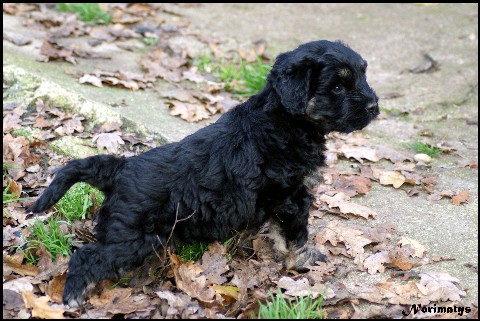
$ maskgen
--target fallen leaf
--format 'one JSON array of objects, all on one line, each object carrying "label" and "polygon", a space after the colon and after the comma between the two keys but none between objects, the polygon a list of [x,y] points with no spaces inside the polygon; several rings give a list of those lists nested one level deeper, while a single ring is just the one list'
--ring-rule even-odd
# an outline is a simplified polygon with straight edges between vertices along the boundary
[{"label": "fallen leaf", "polygon": [[333,246],[337,246],[338,243],[344,243],[347,253],[353,257],[355,257],[359,254],[364,253],[364,246],[365,246],[373,241],[363,236],[363,232],[349,227],[341,223],[337,219],[329,222],[325,228],[317,234],[315,239],[317,243],[323,244],[329,241]]},{"label": "fallen leaf", "polygon": [[451,201],[453,204],[458,206],[462,204],[463,203],[468,203],[469,191],[467,190],[463,190],[456,195],[452,197]]},{"label": "fallen leaf", "polygon": [[92,142],[97,144],[97,148],[100,149],[105,148],[108,152],[112,154],[116,154],[118,152],[119,148],[120,145],[124,145],[124,142],[121,137],[121,133],[117,131],[116,132],[108,133],[101,133],[93,137]]},{"label": "fallen leaf", "polygon": [[50,298],[47,296],[35,297],[32,291],[26,291],[22,293],[22,294],[26,308],[32,308],[32,317],[36,317],[46,319],[62,319],[66,318],[63,315],[64,310],[63,306],[56,307],[49,305]]},{"label": "fallen leaf", "polygon": [[54,276],[52,280],[47,284],[45,288],[45,292],[51,299],[54,302],[62,304],[63,302],[63,290],[64,288],[67,275],[65,273],[63,274]]},{"label": "fallen leaf", "polygon": [[171,254],[170,260],[172,264],[172,268],[177,288],[194,298],[207,303],[212,303],[215,295],[215,291],[209,288],[208,285],[207,278],[202,274],[204,271],[201,267],[192,262],[183,263],[177,255]]},{"label": "fallen leaf", "polygon": [[309,282],[306,278],[302,278],[297,280],[293,280],[292,278],[284,276],[277,281],[277,286],[281,288],[286,290],[284,294],[296,297],[299,296],[306,296],[311,295],[312,299],[316,299],[320,295],[327,291],[327,287],[322,284],[316,284],[312,287]]},{"label": "fallen leaf", "polygon": [[362,299],[375,303],[381,303],[384,298],[384,297],[379,288],[374,286],[369,286],[357,284],[355,284],[351,290],[352,294]]},{"label": "fallen leaf", "polygon": [[459,280],[451,276],[445,272],[425,272],[420,274],[421,279],[417,286],[422,295],[430,301],[459,301],[461,297],[466,295],[466,292],[459,288],[456,284],[458,284]]},{"label": "fallen leaf", "polygon": [[79,83],[81,84],[88,83],[93,85],[97,87],[103,87],[102,83],[102,79],[96,76],[89,74],[84,74],[83,76],[79,78]]},{"label": "fallen leaf", "polygon": [[174,116],[179,116],[183,119],[189,122],[197,122],[206,119],[210,118],[210,113],[206,110],[204,106],[197,104],[193,104],[181,102],[173,101],[168,101],[167,104],[169,104],[171,109],[170,114]]},{"label": "fallen leaf", "polygon": [[198,68],[196,67],[191,67],[190,69],[183,72],[182,75],[184,79],[197,83],[205,82],[206,80],[202,75],[198,73]]},{"label": "fallen leaf", "polygon": [[178,316],[183,310],[187,315],[191,315],[197,312],[200,308],[197,301],[192,300],[192,299],[189,295],[182,293],[174,293],[170,291],[166,290],[167,291],[159,291],[155,292],[158,296],[160,298],[167,301],[168,305],[167,312],[166,310],[167,315],[172,316]]},{"label": "fallen leaf", "polygon": [[18,253],[10,256],[4,252],[3,257],[4,272],[10,270],[18,274],[25,276],[25,275],[34,276],[38,273],[38,267],[34,265],[30,264],[22,264],[23,258],[24,258],[22,253]]},{"label": "fallen leaf", "polygon": [[391,258],[393,256],[391,263],[392,265],[397,267],[404,271],[410,270],[414,265],[414,263],[408,259],[408,257],[401,251],[395,251],[395,253],[391,254]]},{"label": "fallen leaf", "polygon": [[371,182],[369,178],[364,177],[356,175],[349,176],[341,175],[337,175],[337,177],[333,179],[333,188],[338,191],[347,194],[350,198],[358,194],[366,194],[371,188]]},{"label": "fallen leaf", "polygon": [[378,179],[381,185],[393,185],[394,188],[398,188],[400,187],[405,183],[406,179],[402,174],[396,171],[385,171],[378,169],[374,168],[373,171],[373,176]]},{"label": "fallen leaf", "polygon": [[380,160],[381,159],[377,156],[377,152],[374,148],[366,146],[354,146],[345,144],[343,145],[342,145],[338,151],[343,154],[346,158],[353,158],[355,159],[362,164],[364,159],[371,160],[369,161],[376,162]]},{"label": "fallen leaf", "polygon": [[11,280],[4,283],[3,284],[3,290],[10,290],[20,294],[24,292],[32,292],[33,290],[32,280],[33,278],[28,276],[26,277],[22,277]]},{"label": "fallen leaf", "polygon": [[176,87],[178,88],[171,88],[160,91],[159,93],[161,97],[178,100],[179,101],[193,104],[198,102],[189,91]]},{"label": "fallen leaf", "polygon": [[204,274],[210,283],[219,285],[225,283],[227,279],[223,274],[229,270],[228,264],[228,260],[226,256],[227,252],[226,247],[216,241],[208,246],[208,250],[203,254],[201,261],[201,268],[205,271]]},{"label": "fallen leaf", "polygon": [[213,285],[209,287],[215,291],[215,293],[231,298],[235,300],[238,300],[239,290],[239,288],[235,286],[229,285],[222,286],[220,285]]},{"label": "fallen leaf", "polygon": [[414,254],[413,255],[414,257],[423,258],[423,257],[425,253],[428,249],[417,241],[413,239],[406,237],[402,237],[396,244],[402,247],[408,246],[414,250]]},{"label": "fallen leaf", "polygon": [[383,273],[384,273],[385,269],[384,263],[391,263],[391,259],[390,259],[388,251],[381,251],[366,258],[363,263],[363,267],[366,268],[369,274],[374,274],[378,272]]},{"label": "fallen leaf", "polygon": [[121,130],[121,126],[124,124],[120,121],[106,121],[106,122],[102,124],[98,131],[98,132],[103,133],[117,131],[119,132]]},{"label": "fallen leaf", "polygon": [[48,40],[44,40],[40,50],[42,57],[41,61],[46,62],[53,60],[58,60],[65,61],[69,62],[73,64],[78,64],[73,56],[73,51],[71,48],[67,48],[62,45]]},{"label": "fallen leaf", "polygon": [[368,219],[371,215],[374,219],[377,215],[377,213],[367,207],[362,205],[349,202],[349,196],[341,192],[331,197],[325,194],[320,197],[320,201],[326,202],[330,208],[339,208],[342,213],[347,214],[351,214],[360,216],[366,219]]}]

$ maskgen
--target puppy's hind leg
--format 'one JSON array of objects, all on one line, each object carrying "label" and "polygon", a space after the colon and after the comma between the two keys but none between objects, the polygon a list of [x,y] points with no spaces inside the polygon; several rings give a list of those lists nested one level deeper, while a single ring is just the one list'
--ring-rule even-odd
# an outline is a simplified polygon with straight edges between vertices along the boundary
[{"label": "puppy's hind leg", "polygon": [[114,279],[119,277],[123,273],[141,265],[146,257],[156,250],[160,248],[160,242],[156,235],[152,234],[145,234],[140,230],[126,229],[120,226],[121,222],[111,222],[109,234],[113,236],[107,243],[99,242],[86,245],[79,249],[73,254],[69,263],[67,278],[64,289],[63,302],[71,307],[78,307],[83,305],[83,302],[89,290],[94,287],[97,282],[106,279]]}]

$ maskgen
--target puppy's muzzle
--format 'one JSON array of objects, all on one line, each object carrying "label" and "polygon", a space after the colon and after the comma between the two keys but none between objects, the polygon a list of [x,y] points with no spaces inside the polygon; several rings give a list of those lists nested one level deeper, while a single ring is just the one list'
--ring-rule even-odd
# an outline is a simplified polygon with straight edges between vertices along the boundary
[{"label": "puppy's muzzle", "polygon": [[367,112],[372,115],[374,115],[376,116],[379,112],[378,102],[377,101],[373,101],[369,103],[368,103],[366,107]]}]

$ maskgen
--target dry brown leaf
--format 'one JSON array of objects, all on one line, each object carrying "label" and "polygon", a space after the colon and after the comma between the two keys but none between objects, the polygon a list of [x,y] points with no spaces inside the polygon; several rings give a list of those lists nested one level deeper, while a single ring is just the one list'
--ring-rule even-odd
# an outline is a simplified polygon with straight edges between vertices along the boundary
[{"label": "dry brown leaf", "polygon": [[120,131],[123,124],[122,121],[106,121],[106,122],[102,124],[98,131],[99,133],[103,133],[116,131]]},{"label": "dry brown leaf", "polygon": [[330,208],[339,208],[342,213],[347,214],[351,214],[360,216],[366,219],[368,219],[371,215],[374,219],[377,215],[377,213],[367,207],[362,205],[349,202],[350,197],[344,193],[341,192],[331,197],[325,194],[320,197],[320,201],[326,202]]},{"label": "dry brown leaf", "polygon": [[459,280],[451,276],[445,272],[425,272],[420,274],[421,279],[417,286],[423,297],[427,298],[430,302],[437,301],[459,301],[461,297],[466,295],[466,292],[459,288],[456,284],[458,284]]},{"label": "dry brown leaf", "polygon": [[54,276],[52,280],[47,284],[45,288],[45,292],[51,299],[54,302],[62,304],[63,302],[62,298],[63,296],[63,290],[65,285],[66,277],[66,273],[62,273],[64,274]]},{"label": "dry brown leaf", "polygon": [[20,118],[26,111],[27,110],[19,106],[8,112],[8,113],[4,114],[3,123],[3,131],[4,133],[9,132],[13,130],[19,129],[21,126],[19,123],[21,122],[21,118]]},{"label": "dry brown leaf", "polygon": [[139,311],[149,310],[152,305],[151,299],[141,293],[134,296],[131,295],[132,289],[130,288],[122,288],[118,286],[111,289],[111,282],[105,281],[104,284],[108,284],[99,296],[93,296],[88,300],[97,308],[91,311],[97,313],[97,317],[102,317],[111,316],[119,314],[127,314]]},{"label": "dry brown leaf", "polygon": [[83,76],[79,78],[79,83],[81,84],[88,83],[93,85],[97,87],[103,87],[102,83],[102,79],[94,75],[88,74],[84,74]]},{"label": "dry brown leaf", "polygon": [[178,116],[185,120],[189,122],[197,122],[206,119],[210,118],[210,114],[203,105],[186,103],[177,101],[170,101],[166,103],[171,105],[170,114],[174,116]]},{"label": "dry brown leaf", "polygon": [[392,259],[391,263],[392,265],[397,267],[404,271],[410,270],[415,264],[411,261],[408,258],[401,250],[399,250],[392,254],[391,255]]},{"label": "dry brown leaf", "polygon": [[315,283],[320,283],[325,281],[325,277],[330,276],[328,275],[333,275],[337,269],[337,268],[334,263],[328,262],[327,263],[323,262],[317,261],[315,265],[311,266],[308,266],[309,272],[308,271],[306,275],[307,275],[308,279]]},{"label": "dry brown leaf", "polygon": [[366,194],[371,188],[371,182],[369,178],[364,177],[356,175],[347,176],[343,175],[334,175],[333,182],[333,188],[338,191],[347,194],[350,198],[358,194]]},{"label": "dry brown leaf", "polygon": [[162,97],[173,99],[183,102],[194,104],[198,102],[190,92],[184,89],[176,87],[172,88],[169,88],[161,91],[159,94]]},{"label": "dry brown leaf", "polygon": [[62,126],[59,127],[55,129],[55,132],[62,136],[65,135],[70,135],[76,132],[80,133],[84,132],[84,128],[82,124],[82,120],[84,120],[84,117],[73,117],[73,118],[63,121]]},{"label": "dry brown leaf", "polygon": [[324,294],[326,291],[326,297],[331,297],[334,293],[330,290],[323,284],[316,284],[312,287],[309,282],[306,278],[302,278],[297,280],[293,280],[292,278],[284,276],[277,281],[277,286],[281,288],[286,290],[285,293],[286,295],[295,296],[293,297],[311,295],[313,299],[317,298],[318,296]]},{"label": "dry brown leaf", "polygon": [[172,264],[172,268],[177,288],[194,298],[207,303],[212,303],[216,292],[209,288],[206,276],[201,274],[205,271],[201,267],[191,262],[183,263],[177,255],[171,254],[170,260]]},{"label": "dry brown leaf", "polygon": [[116,154],[119,150],[120,145],[124,145],[124,142],[121,137],[121,133],[117,131],[116,132],[108,133],[101,133],[93,137],[92,142],[95,143],[96,141],[97,148],[100,149],[105,148],[108,152],[112,154]]},{"label": "dry brown leaf", "polygon": [[242,262],[240,266],[237,266],[234,270],[234,275],[231,281],[231,283],[237,286],[240,290],[248,289],[252,289],[256,286],[260,284],[262,280],[259,279],[258,271],[251,261],[245,261],[247,262]]},{"label": "dry brown leaf", "polygon": [[188,70],[183,72],[182,75],[184,79],[197,83],[205,82],[206,80],[202,75],[198,73],[198,68],[196,67],[192,67]]},{"label": "dry brown leaf", "polygon": [[227,279],[223,274],[229,270],[228,264],[228,260],[226,257],[227,252],[226,247],[216,241],[208,246],[208,250],[204,253],[201,260],[202,262],[201,267],[204,271],[204,275],[205,275],[210,284],[215,284],[219,285],[225,283]]},{"label": "dry brown leaf", "polygon": [[381,185],[393,185],[394,188],[398,188],[400,187],[405,183],[406,179],[402,174],[396,171],[385,171],[378,169],[373,168],[373,176],[378,179]]},{"label": "dry brown leaf", "polygon": [[26,308],[32,308],[32,317],[35,317],[45,319],[62,319],[66,318],[63,315],[64,310],[63,306],[56,307],[49,305],[50,298],[47,296],[35,297],[32,291],[26,291],[22,293],[22,295]]},{"label": "dry brown leaf", "polygon": [[412,248],[414,251],[413,257],[423,258],[423,257],[425,253],[428,249],[417,241],[413,239],[406,237],[402,237],[396,244],[403,248],[407,246],[408,247]]},{"label": "dry brown leaf", "polygon": [[463,190],[453,197],[452,198],[451,200],[454,205],[460,205],[463,203],[468,203],[469,193],[469,191],[467,190]]},{"label": "dry brown leaf", "polygon": [[409,282],[406,284],[400,284],[396,283],[393,279],[387,279],[386,281],[378,283],[376,286],[384,298],[388,299],[388,303],[393,304],[410,305],[419,303],[424,304],[429,303],[425,300],[418,299],[418,289],[414,281]]},{"label": "dry brown leaf", "polygon": [[[412,162],[413,162],[413,154],[409,152],[401,151],[388,146],[380,145],[375,145],[376,155],[380,158],[388,159],[389,160],[394,163],[407,161]],[[410,164],[414,165],[413,163]]]},{"label": "dry brown leaf", "polygon": [[385,269],[384,263],[391,263],[391,259],[390,259],[388,251],[381,251],[366,258],[363,263],[364,268],[366,268],[369,274],[374,274],[378,272],[383,273],[384,273]]},{"label": "dry brown leaf", "polygon": [[337,246],[338,243],[344,243],[348,254],[354,257],[359,254],[364,253],[364,248],[362,248],[373,241],[363,236],[364,232],[354,229],[342,224],[340,221],[335,220],[329,222],[325,228],[317,234],[315,239],[317,243],[323,244],[328,241],[334,246]]},{"label": "dry brown leaf", "polygon": [[31,264],[22,264],[23,258],[23,254],[19,253],[10,256],[4,252],[3,255],[3,264],[4,274],[6,270],[10,270],[18,274],[23,275],[35,276],[38,272],[38,267]]},{"label": "dry brown leaf", "polygon": [[191,315],[197,312],[199,308],[197,301],[193,301],[189,295],[182,293],[174,293],[170,291],[167,290],[155,292],[160,298],[168,302],[168,307],[166,313],[170,316],[178,316],[179,312],[185,311],[186,315]]},{"label": "dry brown leaf", "polygon": [[338,151],[343,154],[346,158],[353,158],[355,159],[362,164],[364,159],[371,160],[369,161],[376,162],[380,159],[377,155],[377,153],[375,149],[371,147],[365,146],[354,146],[345,144],[340,147]]},{"label": "dry brown leaf", "polygon": [[91,304],[97,308],[101,308],[106,307],[111,304],[124,303],[131,295],[132,288],[124,288],[117,286],[110,289],[110,284],[109,280],[104,282],[103,290],[99,296],[92,296],[89,300]]},{"label": "dry brown leaf", "polygon": [[370,286],[355,284],[353,288],[351,290],[352,294],[353,294],[362,299],[375,303],[382,303],[382,301],[384,297],[379,288],[375,286]]},{"label": "dry brown leaf", "polygon": [[31,276],[25,276],[27,277],[22,277],[11,280],[4,283],[3,284],[3,289],[6,290],[10,290],[20,294],[24,292],[31,292],[33,291],[33,287],[32,283],[33,279]]},{"label": "dry brown leaf", "polygon": [[44,62],[47,62],[51,60],[58,60],[65,61],[69,62],[73,64],[78,64],[73,56],[73,49],[65,47],[57,43],[45,39],[40,49],[40,52],[42,56],[41,60]]}]

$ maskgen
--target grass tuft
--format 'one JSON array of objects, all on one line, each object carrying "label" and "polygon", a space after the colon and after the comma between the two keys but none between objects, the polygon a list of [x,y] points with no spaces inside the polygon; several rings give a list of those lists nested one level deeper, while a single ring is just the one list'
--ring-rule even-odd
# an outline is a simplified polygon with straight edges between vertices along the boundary
[{"label": "grass tuft", "polygon": [[176,250],[177,253],[184,262],[192,261],[196,261],[200,259],[208,248],[208,243],[200,242],[199,243],[185,244],[183,243],[178,246]]},{"label": "grass tuft", "polygon": [[85,183],[77,183],[69,190],[55,206],[59,213],[70,223],[76,220],[85,219],[88,209],[93,205],[98,206],[104,201],[104,195],[97,189]]},{"label": "grass tuft", "polygon": [[225,83],[226,89],[240,96],[249,96],[258,92],[266,85],[266,79],[271,69],[269,65],[264,63],[260,57],[257,57],[256,63],[249,63],[242,59],[227,62],[223,60],[219,62],[215,61],[211,56],[205,54],[193,60],[199,71],[210,73],[216,78]]},{"label": "grass tuft", "polygon": [[64,12],[72,12],[77,14],[80,20],[91,23],[100,24],[109,24],[112,19],[111,15],[102,11],[98,3],[57,3],[56,5],[58,10]]},{"label": "grass tuft", "polygon": [[442,149],[422,142],[418,140],[414,143],[412,143],[408,145],[408,147],[418,153],[423,153],[428,155],[431,157],[437,157],[441,154],[442,150]]},{"label": "grass tuft", "polygon": [[[198,243],[191,243],[193,244],[182,243],[176,248],[176,252],[179,257],[185,262],[191,261],[195,261],[199,260],[208,249],[208,243],[202,242]],[[223,244],[227,250],[227,259],[231,260],[236,252],[236,237],[234,236],[227,240]]]},{"label": "grass tuft", "polygon": [[42,245],[51,255],[54,261],[59,254],[66,256],[72,255],[71,245],[74,234],[64,234],[61,228],[61,224],[66,224],[66,222],[60,221],[53,216],[52,216],[44,222],[37,219],[33,220],[33,222],[27,229],[30,235],[26,243],[26,249],[22,251],[27,261],[32,264],[36,264],[39,258],[35,255],[37,251]]},{"label": "grass tuft", "polygon": [[322,305],[323,298],[321,295],[314,301],[311,296],[301,297],[296,297],[295,300],[290,301],[285,299],[280,289],[279,288],[276,297],[271,292],[271,301],[265,305],[260,303],[259,313],[258,318],[267,319],[319,319],[323,318]]}]

